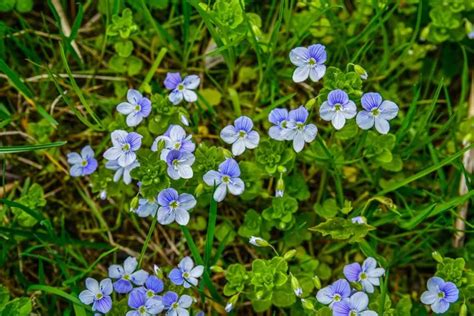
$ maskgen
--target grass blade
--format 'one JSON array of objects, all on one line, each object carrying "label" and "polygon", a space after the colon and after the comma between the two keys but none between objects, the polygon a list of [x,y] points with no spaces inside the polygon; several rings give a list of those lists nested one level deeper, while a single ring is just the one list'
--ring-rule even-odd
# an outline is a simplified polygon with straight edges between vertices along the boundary
[{"label": "grass blade", "polygon": [[32,145],[10,146],[6,146],[0,147],[0,154],[9,154],[16,153],[33,151],[51,148],[58,147],[65,145],[68,142],[64,141],[60,141],[51,143],[43,144]]}]

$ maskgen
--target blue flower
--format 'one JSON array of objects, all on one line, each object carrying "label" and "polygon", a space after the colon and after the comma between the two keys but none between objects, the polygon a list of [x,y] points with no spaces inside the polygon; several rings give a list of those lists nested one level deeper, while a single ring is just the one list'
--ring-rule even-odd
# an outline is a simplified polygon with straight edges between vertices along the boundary
[{"label": "blue flower", "polygon": [[195,149],[195,144],[191,141],[192,135],[186,135],[185,130],[181,126],[177,125],[170,125],[167,131],[162,136],[158,136],[153,143],[151,149],[153,151],[157,151],[159,142],[162,141],[164,142],[164,147],[161,152],[161,159],[165,161],[168,154],[171,150],[175,150],[187,152],[192,153]]},{"label": "blue flower", "polygon": [[107,278],[101,281],[100,284],[95,279],[91,278],[86,278],[85,284],[87,289],[82,291],[79,295],[79,298],[81,302],[87,305],[92,304],[92,310],[100,312],[104,314],[108,313],[112,307],[112,303],[111,294],[113,290],[111,280]]},{"label": "blue flower", "polygon": [[186,288],[190,288],[191,285],[196,286],[198,285],[198,278],[201,277],[204,271],[204,266],[198,265],[194,267],[194,263],[192,259],[188,256],[182,259],[179,263],[178,268],[174,268],[169,274],[170,280],[176,285],[182,285]]},{"label": "blue flower", "polygon": [[219,165],[218,171],[212,170],[207,172],[203,177],[205,183],[210,186],[217,186],[213,196],[214,200],[218,202],[222,201],[225,197],[227,193],[227,189],[232,195],[238,195],[242,194],[245,188],[245,184],[240,178],[240,169],[238,164],[233,158],[229,158]]},{"label": "blue flower", "polygon": [[138,265],[136,258],[132,257],[128,257],[124,262],[123,266],[121,265],[111,265],[108,270],[110,279],[119,279],[112,284],[116,292],[121,294],[128,293],[133,289],[132,283],[136,285],[141,286],[146,282],[148,275],[147,271],[141,270],[135,271]]},{"label": "blue flower", "polygon": [[69,153],[67,155],[68,162],[71,166],[70,171],[70,175],[74,177],[89,175],[93,173],[97,168],[98,164],[96,159],[94,157],[94,152],[90,146],[86,146],[81,150],[81,154],[75,152]]},{"label": "blue flower", "polygon": [[441,278],[437,277],[433,277],[428,280],[427,285],[428,290],[423,293],[420,298],[422,303],[430,306],[434,313],[445,313],[449,308],[450,304],[456,302],[459,296],[459,291],[455,284],[451,282],[446,282]]},{"label": "blue flower", "polygon": [[158,210],[158,205],[155,200],[149,200],[144,198],[140,198],[139,201],[139,205],[136,210],[133,211],[140,217],[156,216],[157,208]]},{"label": "blue flower", "polygon": [[158,299],[161,301],[162,297],[157,294],[160,293],[164,290],[164,284],[162,280],[156,276],[154,275],[149,275],[145,283],[144,288],[146,290],[146,294],[147,298],[153,298]]},{"label": "blue flower", "polygon": [[172,91],[169,96],[169,100],[175,105],[179,104],[183,99],[188,102],[193,102],[197,101],[197,96],[194,90],[199,86],[200,82],[200,78],[196,75],[192,75],[186,76],[182,81],[180,73],[168,73],[164,82],[165,88]]},{"label": "blue flower", "polygon": [[283,130],[282,133],[283,138],[287,140],[293,140],[293,147],[296,152],[300,152],[303,148],[306,142],[311,142],[315,139],[317,132],[317,127],[313,124],[305,124],[309,114],[307,110],[304,106],[300,106],[300,107],[289,112],[289,121],[287,125],[288,128]]},{"label": "blue flower", "polygon": [[146,290],[143,288],[136,288],[129,294],[128,301],[128,306],[134,309],[134,310],[126,312],[126,316],[144,316],[155,315],[163,311],[164,307],[162,303],[161,299],[153,298],[148,298],[146,294]]},{"label": "blue flower", "polygon": [[182,295],[180,298],[176,292],[169,291],[164,294],[162,301],[164,306],[164,309],[167,310],[166,316],[188,316],[190,313],[186,310],[192,305],[193,299],[188,295]]},{"label": "blue flower", "polygon": [[326,71],[326,67],[324,64],[327,58],[327,55],[325,50],[325,46],[320,44],[316,44],[308,47],[298,47],[291,50],[289,56],[292,63],[297,67],[293,74],[293,81],[298,83],[305,81],[309,77],[314,82],[319,81],[324,75]]},{"label": "blue flower", "polygon": [[148,117],[151,112],[151,101],[147,98],[142,96],[142,94],[138,91],[133,89],[129,89],[127,93],[127,98],[128,102],[124,102],[120,103],[117,107],[118,112],[122,114],[127,115],[126,122],[129,127],[133,127],[138,125],[144,118]]},{"label": "blue flower", "polygon": [[190,194],[185,193],[179,194],[176,190],[172,188],[168,188],[160,192],[157,199],[160,206],[158,210],[158,222],[163,225],[169,224],[175,221],[180,225],[187,225],[190,219],[189,210],[193,208],[196,204],[196,199]]},{"label": "blue flower", "polygon": [[353,263],[345,266],[343,272],[348,281],[353,282],[359,282],[362,286],[364,291],[368,293],[374,293],[374,286],[380,286],[380,278],[386,271],[382,268],[377,268],[377,263],[375,259],[370,257],[363,262],[362,266],[358,263]]},{"label": "blue flower", "polygon": [[319,302],[325,305],[329,305],[332,309],[333,304],[341,301],[349,297],[351,293],[351,289],[350,285],[348,281],[344,279],[339,279],[333,283],[333,284],[319,290],[317,293],[316,297]]},{"label": "blue flower", "polygon": [[355,117],[357,113],[357,109],[355,103],[350,100],[346,92],[342,90],[338,89],[331,91],[328,95],[328,100],[324,102],[319,109],[321,118],[327,121],[331,121],[331,122],[335,129],[339,130],[345,125],[346,119],[351,119]]},{"label": "blue flower", "polygon": [[375,312],[367,309],[369,301],[367,294],[363,292],[355,292],[350,298],[334,303],[333,308],[333,316],[376,316],[379,315]]},{"label": "blue flower", "polygon": [[113,170],[115,171],[114,178],[113,177],[114,182],[118,182],[123,176],[123,182],[126,184],[130,184],[132,180],[130,173],[133,169],[140,166],[139,162],[135,161],[131,164],[125,167],[120,166],[117,161],[118,160],[111,160],[106,163],[105,167],[108,169]]},{"label": "blue flower", "polygon": [[228,125],[221,131],[220,136],[225,142],[232,145],[232,152],[234,156],[240,155],[244,152],[246,148],[253,149],[257,147],[260,139],[259,134],[255,131],[252,130],[253,126],[253,122],[249,117],[245,116],[241,116],[234,121],[234,125]]},{"label": "blue flower", "polygon": [[361,129],[368,129],[373,128],[374,124],[377,131],[382,134],[386,134],[389,132],[390,128],[388,121],[396,117],[398,113],[398,106],[393,102],[387,100],[383,101],[381,95],[378,93],[370,92],[364,94],[361,99],[361,103],[364,109],[357,114],[356,121]]},{"label": "blue flower", "polygon": [[113,147],[109,148],[103,155],[105,159],[110,160],[116,160],[120,167],[124,167],[128,166],[136,160],[136,156],[135,152],[141,147],[141,140],[143,136],[139,134],[134,132],[128,133],[123,130],[116,130],[112,132],[111,136]]},{"label": "blue flower", "polygon": [[167,172],[170,178],[177,180],[181,178],[185,179],[189,179],[193,177],[193,171],[191,167],[195,160],[195,158],[193,154],[189,152],[180,151],[176,150],[171,150],[166,157],[166,161],[168,165]]},{"label": "blue flower", "polygon": [[355,216],[357,217],[353,217],[351,220],[352,223],[363,224],[367,224],[367,219],[365,217],[361,216]]},{"label": "blue flower", "polygon": [[286,140],[285,139],[282,132],[288,128],[289,117],[289,114],[287,109],[283,109],[277,108],[269,112],[268,121],[275,125],[273,126],[269,129],[269,136],[273,139],[280,141]]}]

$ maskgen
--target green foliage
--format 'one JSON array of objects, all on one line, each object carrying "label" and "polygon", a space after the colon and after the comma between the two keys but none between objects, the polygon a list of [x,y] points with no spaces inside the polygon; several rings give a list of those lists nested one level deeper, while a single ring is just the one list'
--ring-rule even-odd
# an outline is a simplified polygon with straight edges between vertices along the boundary
[{"label": "green foliage", "polygon": [[281,230],[288,230],[294,225],[295,221],[294,214],[298,209],[298,204],[297,200],[287,195],[281,197],[277,197],[272,199],[272,206],[265,209],[262,213],[262,217],[266,220],[272,223],[272,225]]},{"label": "green foliage", "polygon": [[266,139],[261,141],[259,145],[255,151],[255,159],[258,164],[265,168],[265,171],[270,174],[274,174],[276,171],[278,166],[285,166],[288,170],[292,167],[295,154],[293,150],[287,146],[283,142],[279,142],[271,139]]},{"label": "green foliage", "polygon": [[[426,29],[428,34],[427,39],[436,43],[441,43],[445,41],[450,41],[457,42],[462,40],[466,35],[466,31],[464,26],[464,22],[474,6],[471,1],[461,0],[451,0],[445,1],[438,0],[434,1],[430,1],[431,8],[429,14],[431,22]],[[467,29],[467,33],[471,32]]]},{"label": "green foliage", "polygon": [[0,284],[0,316],[13,316],[11,315],[20,316],[25,316],[29,315],[32,311],[32,304],[30,299],[25,297],[10,299],[10,295],[7,288]]},{"label": "green foliage", "polygon": [[160,191],[169,187],[170,185],[170,179],[166,175],[167,163],[161,160],[159,152],[154,152],[150,150],[143,150],[137,155],[141,165],[131,171],[131,176],[141,183],[140,190],[142,194],[145,198],[152,199],[156,197]]},{"label": "green foliage", "polygon": [[350,243],[355,242],[361,242],[368,233],[370,231],[375,229],[375,227],[365,224],[352,223],[351,219],[345,219],[338,217],[328,219],[324,222],[314,227],[310,228],[311,231],[315,231],[320,233],[324,236],[330,235],[334,239],[341,240],[345,240]]},{"label": "green foliage", "polygon": [[249,275],[244,266],[240,264],[231,264],[227,269],[225,274],[226,280],[226,284],[224,288],[224,295],[229,296],[242,292],[249,281]]},{"label": "green foliage", "polygon": [[20,13],[26,13],[30,12],[33,8],[33,4],[34,4],[33,0],[0,0],[0,12],[8,12],[14,10],[18,11]]},{"label": "green foliage", "polygon": [[[36,183],[35,183],[28,187],[28,183],[23,189],[22,192],[21,197],[14,201],[24,206],[33,210],[40,211],[42,207],[46,206],[46,201],[44,198],[44,192],[42,186]],[[28,227],[32,227],[38,222],[36,218],[31,215],[21,208],[13,207],[12,210],[14,214],[16,219],[21,226]]]},{"label": "green foliage", "polygon": [[450,281],[454,283],[459,287],[462,283],[463,272],[465,267],[465,260],[462,258],[444,258],[442,262],[437,264],[437,270],[436,275],[442,278],[447,281]]}]

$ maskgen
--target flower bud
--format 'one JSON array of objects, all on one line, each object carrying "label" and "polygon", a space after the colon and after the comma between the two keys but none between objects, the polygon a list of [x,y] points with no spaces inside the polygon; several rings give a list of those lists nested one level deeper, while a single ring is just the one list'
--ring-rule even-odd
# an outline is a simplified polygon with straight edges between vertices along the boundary
[{"label": "flower bud", "polygon": [[464,302],[461,306],[459,313],[459,316],[467,316],[467,306]]},{"label": "flower bud", "polygon": [[163,277],[163,273],[161,269],[156,265],[154,265],[153,269],[156,276],[160,279],[164,278]]},{"label": "flower bud", "polygon": [[357,65],[354,65],[354,71],[362,78],[360,79],[366,80],[368,77],[368,75],[365,69],[359,65],[355,64]]},{"label": "flower bud", "polygon": [[105,200],[107,198],[107,194],[106,190],[102,190],[100,193],[100,198],[101,200]]},{"label": "flower bud", "polygon": [[285,167],[281,165],[280,164],[277,168],[277,171],[280,173],[286,173],[287,171],[286,167]]},{"label": "flower bud", "polygon": [[317,99],[313,98],[309,100],[308,101],[305,105],[305,107],[309,112],[315,104],[316,102],[316,100]]},{"label": "flower bud", "polygon": [[214,265],[210,267],[210,270],[216,273],[223,273],[224,271],[224,269],[220,266]]},{"label": "flower bud", "polygon": [[180,114],[180,120],[183,125],[188,126],[189,126],[189,122],[187,118],[184,114]]},{"label": "flower bud", "polygon": [[303,293],[302,289],[300,286],[298,279],[292,274],[290,274],[290,279],[292,288],[294,292],[297,297],[301,297]]},{"label": "flower bud", "polygon": [[288,251],[284,254],[283,258],[287,261],[291,260],[296,254],[296,250],[294,249]]},{"label": "flower bud", "polygon": [[275,194],[276,197],[282,197],[284,196],[284,192],[285,186],[284,182],[282,178],[279,178],[277,181],[276,189]]},{"label": "flower bud", "polygon": [[316,275],[312,278],[313,282],[313,283],[316,289],[319,289],[317,290],[321,289],[321,282],[318,276]]},{"label": "flower bud", "polygon": [[251,236],[249,239],[249,243],[255,246],[260,247],[267,247],[271,245],[265,240],[259,237]]},{"label": "flower bud", "polygon": [[310,310],[314,310],[314,305],[311,301],[303,299],[301,299],[301,302],[304,309]]},{"label": "flower bud", "polygon": [[444,260],[440,253],[438,251],[434,251],[433,253],[432,251],[432,256],[435,261],[439,263],[443,263],[443,259]]},{"label": "flower bud", "polygon": [[139,199],[138,196],[136,196],[131,200],[130,207],[130,211],[133,212],[137,209],[139,203]]}]

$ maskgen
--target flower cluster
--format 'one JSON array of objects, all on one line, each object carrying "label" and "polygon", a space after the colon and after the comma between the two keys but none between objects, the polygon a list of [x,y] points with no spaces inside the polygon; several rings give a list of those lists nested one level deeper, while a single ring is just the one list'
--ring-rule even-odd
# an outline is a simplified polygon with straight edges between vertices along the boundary
[{"label": "flower cluster", "polygon": [[[316,297],[319,302],[325,305],[329,305],[333,312],[333,316],[351,316],[355,315],[368,316],[373,316],[378,314],[373,311],[367,310],[369,299],[367,293],[374,293],[374,286],[380,286],[380,277],[384,275],[385,271],[382,267],[377,267],[377,263],[374,258],[370,257],[364,261],[362,265],[358,263],[352,263],[344,267],[344,274],[347,279],[340,279],[328,286],[319,290]],[[351,284],[357,284],[363,291],[358,291],[351,287]]]},{"label": "flower cluster", "polygon": [[104,314],[110,312],[113,306],[112,295],[114,291],[118,294],[128,295],[127,303],[131,310],[126,315],[128,316],[155,315],[165,311],[167,315],[189,315],[188,309],[192,304],[194,300],[191,296],[183,293],[192,286],[198,286],[198,279],[202,276],[204,269],[203,265],[194,266],[194,263],[190,257],[186,257],[182,259],[177,268],[173,269],[168,275],[169,279],[175,286],[182,287],[179,295],[177,292],[169,290],[165,292],[165,285],[162,279],[163,275],[162,271],[156,266],[152,275],[142,269],[138,269],[138,263],[135,257],[128,257],[122,265],[113,264],[109,268],[108,275],[109,277],[99,282],[92,278],[87,278],[85,282],[86,288],[78,295],[81,302],[87,305],[92,305],[92,311]]}]

